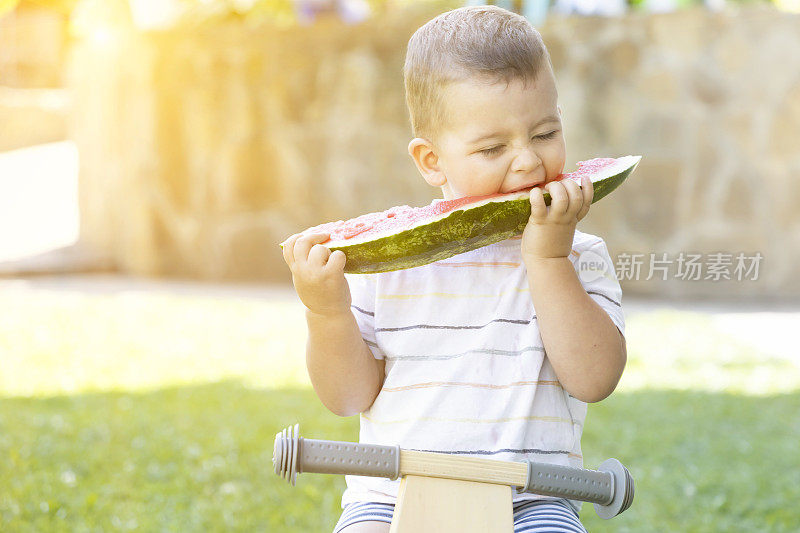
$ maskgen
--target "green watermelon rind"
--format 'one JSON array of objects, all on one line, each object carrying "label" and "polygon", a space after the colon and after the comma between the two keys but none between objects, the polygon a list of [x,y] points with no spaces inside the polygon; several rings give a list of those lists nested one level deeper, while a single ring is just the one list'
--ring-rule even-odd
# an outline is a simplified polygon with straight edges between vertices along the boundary
[{"label": "green watermelon rind", "polygon": [[[530,216],[531,211],[529,195],[506,200],[492,201],[475,206],[466,206],[456,209],[445,216],[400,232],[370,240],[339,246],[326,245],[331,251],[340,250],[346,254],[345,273],[364,274],[386,272],[417,267],[454,256],[522,234]],[[593,181],[593,204],[613,191],[631,174],[638,164],[640,157],[630,157],[630,164],[619,172],[611,176]],[[550,205],[550,194],[545,190],[544,198],[546,205]]]},{"label": "green watermelon rind", "polygon": [[530,199],[523,198],[501,202],[491,202],[478,207],[465,210],[456,210],[447,216],[429,224],[420,225],[393,235],[358,244],[338,247],[330,247],[331,251],[342,250],[347,257],[344,272],[359,274],[386,272],[420,266],[501,241],[521,233],[530,215]]}]

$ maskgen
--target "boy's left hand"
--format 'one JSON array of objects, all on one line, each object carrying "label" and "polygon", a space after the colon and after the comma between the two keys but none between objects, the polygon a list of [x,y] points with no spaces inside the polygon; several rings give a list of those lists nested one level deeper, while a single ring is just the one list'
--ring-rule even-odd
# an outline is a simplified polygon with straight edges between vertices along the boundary
[{"label": "boy's left hand", "polygon": [[[584,175],[580,186],[572,179],[548,182],[544,187],[536,187],[531,190],[530,198],[531,206],[531,215],[523,233],[521,246],[523,259],[538,259],[560,257],[568,257],[571,251],[577,222],[587,214],[593,199],[593,185],[590,179]],[[552,201],[549,207],[544,204],[543,189],[549,192]]]}]

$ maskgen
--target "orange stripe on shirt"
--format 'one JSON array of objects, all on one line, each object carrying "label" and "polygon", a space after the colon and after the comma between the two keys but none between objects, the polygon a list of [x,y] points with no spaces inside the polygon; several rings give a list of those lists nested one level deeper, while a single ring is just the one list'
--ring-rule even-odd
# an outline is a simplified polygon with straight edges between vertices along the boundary
[{"label": "orange stripe on shirt", "polygon": [[451,263],[444,263],[440,262],[434,264],[438,267],[489,267],[496,266],[516,268],[520,265],[520,263],[508,262],[473,262]]},{"label": "orange stripe on shirt", "polygon": [[[481,266],[500,266],[516,268],[520,265],[520,263],[510,262],[472,262],[452,263],[438,262],[433,264],[436,266],[450,267]],[[580,257],[580,253],[573,249],[570,254]]]},{"label": "orange stripe on shirt", "polygon": [[556,380],[534,380],[532,381],[522,381],[514,382],[504,385],[497,385],[481,383],[459,382],[427,382],[395,387],[384,387],[381,391],[392,392],[397,392],[407,390],[436,387],[441,386],[460,386],[477,388],[496,389],[504,389],[517,386],[534,385],[540,384],[556,386],[560,388],[561,384]]},{"label": "orange stripe on shirt", "polygon": [[515,421],[530,420],[535,420],[551,422],[558,422],[567,423],[571,425],[578,424],[571,419],[567,419],[559,417],[539,416],[507,417],[509,418],[491,419],[459,418],[423,417],[418,417],[402,419],[381,421],[373,419],[365,413],[361,413],[361,417],[374,424],[383,425],[399,424],[403,423],[424,421],[435,422],[453,422],[489,424]]},{"label": "orange stripe on shirt", "polygon": [[[429,296],[435,296],[445,298],[497,298],[506,292],[489,294],[469,294],[447,293],[431,292],[433,293],[409,294],[380,294],[376,297],[379,299],[406,299],[419,298]],[[519,288],[514,291],[508,291],[511,292],[529,292],[529,288]]]}]

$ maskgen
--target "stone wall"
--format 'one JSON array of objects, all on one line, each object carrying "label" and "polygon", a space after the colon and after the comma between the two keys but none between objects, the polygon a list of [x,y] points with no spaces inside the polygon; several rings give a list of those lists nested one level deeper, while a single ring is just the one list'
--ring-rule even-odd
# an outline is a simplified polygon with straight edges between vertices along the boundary
[{"label": "stone wall", "polygon": [[46,88],[61,87],[63,83],[62,74],[67,36],[67,18],[53,10],[31,6],[23,6],[0,16],[0,85],[19,88]]},{"label": "stone wall", "polygon": [[34,7],[25,7],[0,16],[0,152],[41,143],[63,140],[67,137],[67,110],[69,103],[69,94],[63,88],[62,74],[67,36],[66,18],[52,11]]},{"label": "stone wall", "polygon": [[[374,20],[360,26],[346,26],[330,21],[304,28],[252,28],[233,24],[157,33],[118,31],[116,39],[100,48],[87,41],[74,45],[70,81],[75,97],[72,130],[81,152],[82,241],[111,253],[122,270],[134,273],[216,279],[289,279],[277,245],[287,235],[325,221],[346,218],[400,204],[425,205],[439,192],[423,183],[405,150],[411,134],[403,99],[402,66],[407,39],[432,13],[406,13],[402,18]],[[800,53],[800,16],[756,7],[720,13],[692,10],[660,15],[632,14],[622,18],[551,18],[541,30],[555,67],[567,141],[568,169],[583,158],[643,154],[639,170],[618,192],[594,206],[580,229],[604,236],[615,259],[621,254],[738,253],[763,254],[758,280],[729,281],[657,279],[622,282],[626,291],[677,296],[800,296],[800,281],[792,274],[800,259],[800,150]]]}]

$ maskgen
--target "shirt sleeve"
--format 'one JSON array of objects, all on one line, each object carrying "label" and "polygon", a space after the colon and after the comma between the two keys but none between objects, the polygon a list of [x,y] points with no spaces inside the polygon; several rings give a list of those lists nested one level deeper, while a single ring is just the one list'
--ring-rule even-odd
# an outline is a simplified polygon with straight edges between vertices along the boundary
[{"label": "shirt sleeve", "polygon": [[377,278],[375,274],[346,274],[344,274],[349,286],[352,300],[351,309],[359,328],[362,337],[376,359],[385,359],[385,355],[378,345],[375,334],[376,289],[377,283]]},{"label": "shirt sleeve", "polygon": [[621,303],[622,297],[622,291],[616,275],[614,265],[605,243],[602,239],[592,241],[586,246],[581,248],[574,264],[580,280],[587,293],[600,307],[604,309],[624,337],[625,331],[625,319]]}]

